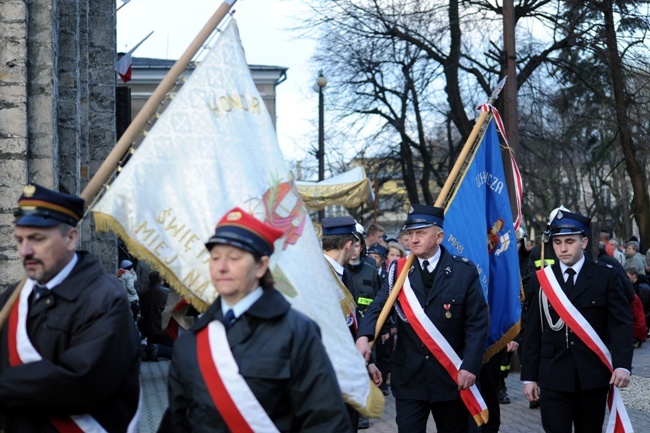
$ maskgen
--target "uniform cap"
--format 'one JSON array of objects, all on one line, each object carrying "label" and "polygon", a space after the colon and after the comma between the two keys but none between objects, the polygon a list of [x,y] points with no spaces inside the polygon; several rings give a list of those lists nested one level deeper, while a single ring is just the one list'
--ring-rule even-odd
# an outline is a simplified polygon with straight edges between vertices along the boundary
[{"label": "uniform cap", "polygon": [[562,205],[554,209],[550,212],[548,220],[548,224],[550,224],[554,219],[558,212],[562,211],[565,212],[569,212],[571,211]]},{"label": "uniform cap", "polygon": [[376,254],[386,258],[389,252],[387,248],[378,243],[374,244],[368,248],[367,253],[370,254]]},{"label": "uniform cap", "polygon": [[587,236],[590,228],[590,218],[582,215],[573,213],[566,211],[559,210],[550,224],[550,236],[572,235],[581,234]]},{"label": "uniform cap", "polygon": [[441,208],[432,206],[417,204],[413,204],[410,208],[408,213],[406,222],[403,228],[408,230],[428,227],[433,226],[443,227],[444,217],[444,210]]},{"label": "uniform cap", "polygon": [[85,202],[82,198],[54,191],[36,184],[31,184],[24,187],[23,192],[18,201],[18,208],[15,213],[15,226],[42,227],[52,227],[63,223],[72,226],[76,226],[83,216]]},{"label": "uniform cap", "polygon": [[353,234],[355,238],[359,239],[356,227],[356,221],[350,216],[345,216],[341,217],[331,217],[323,218],[321,223],[322,227],[322,236],[340,235]]},{"label": "uniform cap", "polygon": [[131,261],[127,260],[123,260],[120,264],[120,269],[122,269],[129,270],[133,268],[133,264]]},{"label": "uniform cap", "polygon": [[274,242],[284,235],[283,231],[262,222],[250,214],[239,208],[235,207],[224,215],[215,228],[215,232],[205,244],[207,249],[211,250],[213,246],[220,244],[225,245],[230,245],[244,250],[259,256],[270,256],[274,250]]}]

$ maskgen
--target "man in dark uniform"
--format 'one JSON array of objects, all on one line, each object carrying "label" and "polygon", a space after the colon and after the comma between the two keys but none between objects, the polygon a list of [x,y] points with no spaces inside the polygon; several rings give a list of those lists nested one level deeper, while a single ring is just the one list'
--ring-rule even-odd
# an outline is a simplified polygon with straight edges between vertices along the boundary
[{"label": "man in dark uniform", "polygon": [[[351,217],[329,217],[322,220],[322,246],[324,256],[332,269],[336,274],[350,293],[353,299],[356,301],[357,295],[350,271],[345,266],[353,255],[354,243],[358,241],[358,235],[356,229],[356,221]],[[354,339],[356,335],[358,324],[358,317],[353,313],[347,317],[347,324]],[[346,407],[350,421],[353,426],[358,426],[360,423],[359,413],[353,408],[346,404]],[[365,424],[362,419],[360,424]]]},{"label": "man in dark uniform", "polygon": [[[480,369],[488,326],[488,314],[486,301],[478,277],[476,266],[465,258],[454,256],[440,245],[444,237],[443,227],[444,213],[442,208],[414,204],[409,211],[405,227],[409,232],[412,253],[415,257],[414,265],[408,272],[408,280],[419,306],[462,361],[457,377],[452,377],[435,356],[425,346],[422,340],[410,322],[406,322],[405,310],[396,304],[398,315],[398,338],[392,358],[391,387],[396,400],[396,421],[400,433],[416,433],[425,432],[429,414],[433,414],[438,433],[467,432],[469,413],[461,399],[459,391],[473,387]],[[401,259],[391,265],[388,278],[368,310],[360,325],[357,347],[364,356],[370,356],[369,341],[374,338],[375,324],[397,277],[397,267],[407,259]]]},{"label": "man in dark uniform", "polygon": [[115,277],[105,274],[98,260],[87,252],[75,252],[79,235],[76,227],[84,212],[84,199],[53,191],[37,185],[27,185],[19,200],[14,232],[17,247],[27,278],[16,287],[8,290],[0,296],[0,305],[5,305],[13,292],[18,290],[18,300],[12,301],[10,317],[0,333],[0,400],[1,431],[8,432],[104,431],[113,432],[136,432],[138,427],[137,409],[139,398],[139,338],[122,284]]},{"label": "man in dark uniform", "polygon": [[[330,266],[348,290],[355,301],[357,296],[352,277],[350,272],[345,266],[349,261],[352,256],[354,245],[358,240],[358,235],[356,231],[356,221],[351,217],[329,217],[322,220],[322,247],[324,256]],[[348,325],[353,335],[356,336],[356,318],[350,316],[348,319]]]},{"label": "man in dark uniform", "polygon": [[[540,400],[542,423],[546,432],[554,433],[572,432],[572,424],[576,433],[588,433],[601,431],[604,418],[607,394],[611,384],[621,388],[628,386],[633,352],[632,321],[630,306],[623,292],[620,277],[610,266],[592,261],[586,257],[584,251],[587,247],[590,220],[584,216],[560,210],[550,223],[550,235],[558,262],[551,267],[553,277],[544,274],[548,281],[558,286],[545,286],[544,293],[540,291],[540,281],[535,274],[530,283],[532,297],[527,327],[523,342],[521,378],[524,382],[524,392],[529,401]],[[569,316],[579,324],[583,318],[603,342],[611,354],[613,372],[578,335],[578,329],[570,329],[560,317],[548,299],[553,294],[552,287],[559,287],[566,295],[566,308],[575,308],[575,312]]]},{"label": "man in dark uniform", "polygon": [[[521,304],[521,325],[520,336],[524,335],[526,329],[529,313],[531,306],[532,293],[530,289],[530,281],[536,271],[542,268],[544,264],[550,266],[557,262],[557,258],[553,249],[552,244],[548,238],[548,231],[552,220],[558,211],[569,211],[565,207],[561,206],[551,212],[547,221],[547,225],[546,230],[541,237],[541,241],[530,250],[528,260],[521,273],[524,298]],[[539,408],[539,400],[529,401],[529,409],[535,409]],[[521,350],[524,348],[520,345],[518,348],[518,353],[521,360]],[[544,261],[541,260],[542,250],[542,243],[544,248]]]}]

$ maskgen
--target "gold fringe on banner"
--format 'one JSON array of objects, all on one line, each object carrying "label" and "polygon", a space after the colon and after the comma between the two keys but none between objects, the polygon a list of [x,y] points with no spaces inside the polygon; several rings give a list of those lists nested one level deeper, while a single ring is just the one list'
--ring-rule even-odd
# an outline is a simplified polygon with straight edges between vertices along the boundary
[{"label": "gold fringe on banner", "polygon": [[328,263],[328,267],[334,278],[338,283],[338,288],[344,297],[340,301],[340,305],[343,312],[344,316],[348,316],[348,315],[353,313],[356,308],[356,302],[347,288],[342,282],[339,277],[336,273]]},{"label": "gold fringe on banner", "polygon": [[505,347],[506,347],[509,342],[514,340],[520,332],[521,328],[521,322],[520,320],[516,323],[503,334],[500,339],[486,350],[483,357],[483,364],[487,363],[490,358],[495,355]]},{"label": "gold fringe on banner", "polygon": [[346,394],[343,394],[344,401],[364,416],[370,418],[380,418],[383,413],[386,401],[384,396],[380,389],[376,386],[372,380],[370,380],[370,391],[366,403],[366,407],[364,408],[347,398]]},{"label": "gold fringe on banner", "polygon": [[97,231],[102,232],[112,231],[118,235],[126,245],[130,253],[137,258],[146,262],[159,272],[164,279],[169,283],[171,287],[195,308],[200,312],[204,312],[211,303],[206,302],[195,295],[186,287],[182,283],[165,265],[146,249],[137,242],[129,237],[120,223],[112,217],[106,214],[98,212],[93,212],[93,216]]}]

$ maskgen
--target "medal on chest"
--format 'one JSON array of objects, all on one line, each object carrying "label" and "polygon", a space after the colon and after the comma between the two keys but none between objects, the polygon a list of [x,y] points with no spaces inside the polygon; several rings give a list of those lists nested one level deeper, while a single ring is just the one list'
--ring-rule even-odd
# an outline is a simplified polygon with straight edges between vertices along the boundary
[{"label": "medal on chest", "polygon": [[452,317],[451,311],[450,310],[451,304],[443,304],[444,309],[446,310],[445,315],[446,318],[449,319]]}]

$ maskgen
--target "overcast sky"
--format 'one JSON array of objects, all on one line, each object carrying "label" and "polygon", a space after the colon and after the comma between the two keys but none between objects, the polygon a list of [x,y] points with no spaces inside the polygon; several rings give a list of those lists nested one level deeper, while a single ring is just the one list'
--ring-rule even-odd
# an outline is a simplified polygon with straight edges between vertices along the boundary
[{"label": "overcast sky", "polygon": [[[318,74],[318,66],[309,62],[314,52],[315,43],[300,37],[291,28],[296,25],[295,17],[301,13],[299,0],[239,0],[233,7],[248,63],[288,67],[287,80],[277,87],[278,138],[286,159],[295,160],[314,157],[306,153],[317,136],[316,126],[318,97],[312,88]],[[146,57],[176,59],[181,55],[220,4],[220,0],[132,0],[117,12],[117,51],[128,51],[150,32],[155,32],[133,55],[137,57]]]}]

